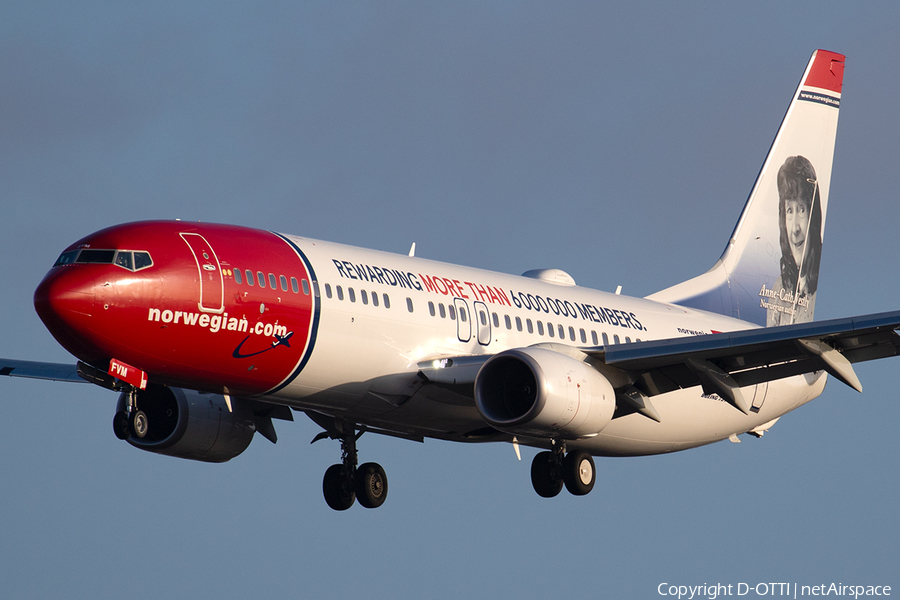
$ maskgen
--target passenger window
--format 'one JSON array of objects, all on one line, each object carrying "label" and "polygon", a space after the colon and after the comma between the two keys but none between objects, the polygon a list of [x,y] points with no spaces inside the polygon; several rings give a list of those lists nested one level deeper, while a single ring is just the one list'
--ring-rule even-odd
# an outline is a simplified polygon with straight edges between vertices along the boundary
[{"label": "passenger window", "polygon": [[313,288],[314,296],[317,298],[321,297],[320,296],[320,290],[319,285],[317,281],[313,281]]},{"label": "passenger window", "polygon": [[152,266],[152,260],[148,252],[134,252],[134,266],[135,270],[138,270]]},{"label": "passenger window", "polygon": [[613,337],[614,344],[619,344],[620,342],[619,336],[616,333]]},{"label": "passenger window", "polygon": [[[561,339],[565,339],[565,330],[563,325],[559,323],[558,328],[559,338]],[[572,338],[574,341],[574,331],[573,334]]]},{"label": "passenger window", "polygon": [[270,286],[273,290],[277,290],[278,289],[276,281],[276,277],[271,273],[269,273],[268,276]]},{"label": "passenger window", "polygon": [[455,307],[451,305],[448,305],[449,318],[452,320],[456,320],[456,314]]},{"label": "passenger window", "polygon": [[264,273],[258,270],[257,274],[257,280],[260,288],[265,288],[266,286]]},{"label": "passenger window", "polygon": [[445,308],[443,304],[439,304],[438,306],[439,312],[441,318],[446,318],[446,313]]},{"label": "passenger window", "polygon": [[504,315],[504,319],[506,328],[507,330],[511,330],[512,328],[511,320],[509,315]]},{"label": "passenger window", "polygon": [[280,282],[282,291],[288,291],[287,283],[287,279],[284,275],[280,275]]},{"label": "passenger window", "polygon": [[571,326],[568,328],[569,332],[570,341],[576,341],[576,338],[574,328]]},{"label": "passenger window", "polygon": [[299,288],[297,280],[295,277],[291,277],[291,287],[294,294],[299,293]]},{"label": "passenger window", "polygon": [[372,301],[373,306],[379,306],[379,301],[377,293],[373,292],[371,295]]},{"label": "passenger window", "polygon": [[361,294],[362,303],[365,305],[368,305],[368,294],[366,290],[361,290],[360,294]]},{"label": "passenger window", "polygon": [[342,286],[336,286],[337,298],[342,301],[344,299],[344,295],[343,291]]},{"label": "passenger window", "polygon": [[492,315],[493,325],[495,327],[499,327],[499,318],[497,313],[493,313]]},{"label": "passenger window", "polygon": [[530,335],[534,332],[533,329],[533,325],[531,319],[526,319],[526,325],[527,331]]},{"label": "passenger window", "polygon": [[609,341],[608,336],[605,332],[601,334],[603,335],[602,336],[603,344],[604,346],[608,346],[609,345]]},{"label": "passenger window", "polygon": [[596,346],[599,345],[598,338],[596,331],[591,330],[591,334],[592,344]]},{"label": "passenger window", "polygon": [[580,335],[581,343],[587,343],[587,339],[585,330],[583,328],[579,330]]},{"label": "passenger window", "polygon": [[301,280],[301,284],[303,291],[304,295],[309,295],[310,292],[308,280],[304,279]]},{"label": "passenger window", "polygon": [[129,270],[133,270],[132,252],[128,252],[118,251],[115,260],[115,264],[119,266]]},{"label": "passenger window", "polygon": [[547,325],[547,332],[550,338],[555,337],[555,332],[553,324],[548,322]]},{"label": "passenger window", "polygon": [[629,336],[626,336],[625,339],[625,343],[631,343],[631,340]]},{"label": "passenger window", "polygon": [[354,288],[350,287],[352,288],[348,288],[348,297],[351,303],[356,301],[355,291]]},{"label": "passenger window", "polygon": [[429,301],[428,304],[429,312],[431,316],[435,316],[436,314],[435,307],[433,302]]},{"label": "passenger window", "polygon": [[518,332],[522,332],[523,330],[522,322],[521,318],[517,316],[515,319],[516,324],[516,328]]},{"label": "passenger window", "polygon": [[326,283],[325,286],[326,297],[330,299],[331,297],[332,299],[332,290],[330,284]]},{"label": "passenger window", "polygon": [[484,312],[479,312],[480,321],[482,326],[486,326],[487,324],[487,320],[486,313]]},{"label": "passenger window", "polygon": [[240,269],[234,269],[233,273],[234,279],[234,281],[238,284],[242,284],[242,280],[241,273]]},{"label": "passenger window", "polygon": [[390,300],[389,296],[385,293],[383,295],[384,307],[387,309],[391,308],[390,307]]},{"label": "passenger window", "polygon": [[460,321],[465,322],[467,321],[466,309],[460,306],[459,311],[459,315]]},{"label": "passenger window", "polygon": [[413,313],[414,309],[413,302],[411,298],[407,297],[406,301],[407,303],[408,312]]},{"label": "passenger window", "polygon": [[254,285],[254,281],[252,272],[249,269],[245,271],[247,283],[250,287]]}]

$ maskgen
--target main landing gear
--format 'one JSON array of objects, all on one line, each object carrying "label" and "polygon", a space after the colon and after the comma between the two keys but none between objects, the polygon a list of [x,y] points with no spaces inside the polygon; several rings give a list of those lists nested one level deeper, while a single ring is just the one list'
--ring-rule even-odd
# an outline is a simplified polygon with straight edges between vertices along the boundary
[{"label": "main landing gear", "polygon": [[565,443],[554,440],[552,450],[538,453],[533,459],[531,471],[532,485],[539,496],[547,498],[554,497],[559,494],[564,484],[571,494],[578,496],[586,495],[593,489],[596,475],[593,459],[587,452],[578,450],[565,454]]},{"label": "main landing gear", "polygon": [[125,410],[119,411],[114,415],[113,424],[114,433],[118,439],[125,440],[131,435],[141,440],[146,437],[149,431],[149,420],[145,412],[137,409],[137,390],[132,387],[128,394],[127,402]]},{"label": "main landing gear", "polygon": [[382,505],[387,498],[388,484],[385,471],[378,463],[370,462],[357,466],[358,460],[356,442],[365,431],[364,427],[357,432],[355,424],[349,424],[335,419],[335,427],[319,434],[314,438],[313,442],[326,438],[339,439],[341,443],[342,462],[331,466],[326,470],[323,481],[323,492],[327,505],[336,511],[348,510],[356,500],[365,508],[376,508]]}]

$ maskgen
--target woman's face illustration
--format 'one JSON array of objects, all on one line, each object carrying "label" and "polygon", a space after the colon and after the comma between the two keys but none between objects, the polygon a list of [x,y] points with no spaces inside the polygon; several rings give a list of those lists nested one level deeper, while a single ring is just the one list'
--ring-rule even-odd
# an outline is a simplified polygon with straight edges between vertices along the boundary
[{"label": "woman's face illustration", "polygon": [[802,263],[802,257],[806,243],[809,220],[809,213],[806,203],[801,200],[794,198],[785,200],[785,223],[791,250],[795,263],[799,268]]}]

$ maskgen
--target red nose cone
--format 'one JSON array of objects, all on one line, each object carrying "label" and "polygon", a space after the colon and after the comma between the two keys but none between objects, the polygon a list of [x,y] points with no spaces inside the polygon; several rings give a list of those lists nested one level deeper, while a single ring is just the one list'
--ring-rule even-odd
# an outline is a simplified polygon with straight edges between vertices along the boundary
[{"label": "red nose cone", "polygon": [[53,336],[70,352],[83,360],[89,360],[85,339],[91,330],[95,305],[95,281],[85,268],[78,266],[68,266],[52,269],[37,288],[34,295],[34,304],[37,313]]}]

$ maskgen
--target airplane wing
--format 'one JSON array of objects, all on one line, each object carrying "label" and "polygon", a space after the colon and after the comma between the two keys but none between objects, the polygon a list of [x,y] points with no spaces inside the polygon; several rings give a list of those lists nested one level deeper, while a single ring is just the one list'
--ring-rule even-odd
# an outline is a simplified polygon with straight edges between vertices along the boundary
[{"label": "airplane wing", "polygon": [[[649,405],[649,397],[683,388],[701,385],[706,393],[716,393],[746,413],[751,409],[738,388],[796,375],[823,370],[861,392],[861,384],[851,364],[900,354],[900,311],[776,327],[758,328],[709,335],[580,348],[578,350],[607,368],[612,367],[626,375],[627,385],[617,387],[617,391],[640,411],[655,419],[655,410],[642,408]],[[480,367],[491,355],[435,359],[419,363],[420,372],[430,381],[439,385],[454,386],[461,390],[473,383]]]},{"label": "airplane wing", "polygon": [[709,379],[726,377],[738,386],[747,386],[800,374],[824,370],[860,392],[861,385],[850,364],[900,354],[900,336],[896,331],[900,326],[900,311],[891,312],[777,327],[761,328],[686,338],[679,338],[583,349],[585,353],[611,366],[640,374],[634,385],[649,395],[661,394],[675,389],[707,384]]},{"label": "airplane wing", "polygon": [[[648,399],[656,395],[700,385],[706,393],[716,393],[744,412],[750,410],[739,388],[796,375],[824,370],[846,384],[861,392],[862,386],[851,364],[900,354],[900,311],[776,327],[750,329],[707,335],[603,346],[577,348],[587,357],[622,372],[630,384],[617,387],[617,391],[639,411],[656,418]],[[80,362],[76,365],[0,359],[0,375],[71,382],[88,382],[118,390],[114,378]],[[443,357],[418,363],[419,371],[429,382],[452,389],[465,396],[474,397],[474,381],[482,365],[494,355]]]},{"label": "airplane wing", "polygon": [[80,361],[75,364],[26,361],[0,358],[0,375],[76,383],[92,383],[114,391],[121,391],[127,384],[98,369]]},{"label": "airplane wing", "polygon": [[38,379],[71,382],[87,383],[88,381],[80,376],[78,365],[74,364],[37,362],[6,359],[0,359],[0,375]]}]

